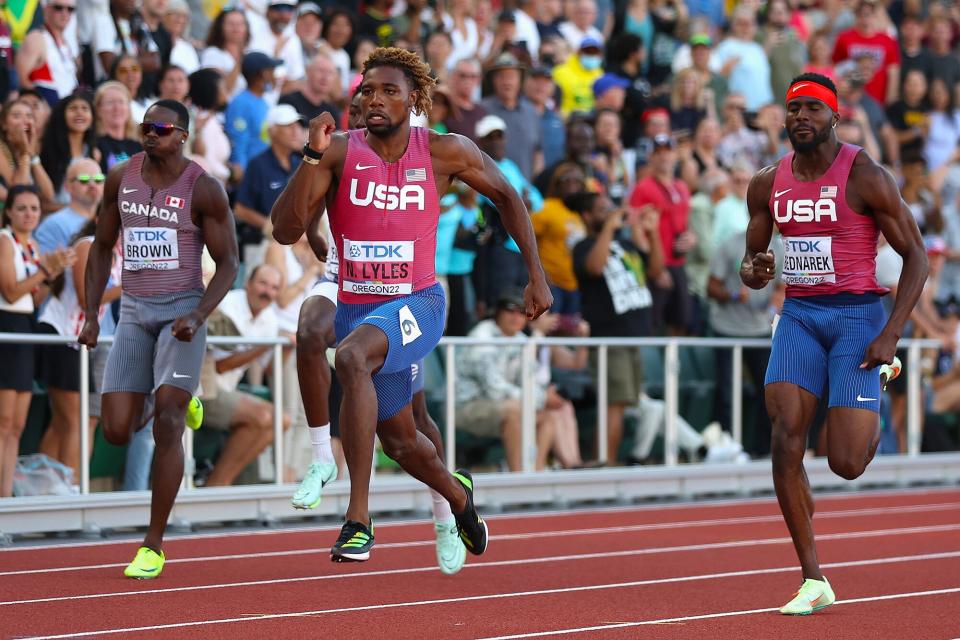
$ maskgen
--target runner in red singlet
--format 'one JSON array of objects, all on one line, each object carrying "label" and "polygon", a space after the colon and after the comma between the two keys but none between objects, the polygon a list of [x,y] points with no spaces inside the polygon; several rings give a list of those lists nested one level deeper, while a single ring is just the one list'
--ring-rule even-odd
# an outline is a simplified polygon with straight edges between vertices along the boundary
[{"label": "runner in red singlet", "polygon": [[[880,435],[878,414],[881,386],[900,372],[890,367],[902,329],[922,290],[927,274],[927,259],[918,227],[901,197],[894,177],[858,147],[839,142],[834,130],[839,120],[835,85],[823,75],[808,73],[795,78],[787,94],[785,126],[794,150],[775,165],[764,168],[751,180],[747,197],[750,217],[740,278],[749,287],[760,289],[777,275],[773,252],[768,250],[774,222],[783,236],[782,278],[788,287],[782,313],[774,328],[773,346],[766,376],[765,401],[773,424],[772,443],[773,478],[778,500],[801,563],[804,581],[794,598],[780,612],[804,616],[835,602],[835,594],[820,570],[812,527],[813,501],[803,463],[809,427],[824,389],[830,393],[826,427],[830,468],[849,481],[861,475],[875,454]],[[887,292],[875,282],[876,243],[879,231],[904,259],[894,310],[886,320],[879,297]]]},{"label": "runner in red singlet", "polygon": [[528,214],[520,197],[489,158],[483,155],[472,141],[457,135],[441,135],[409,125],[410,113],[429,111],[432,84],[428,67],[415,54],[398,48],[376,49],[364,63],[360,100],[367,130],[334,135],[336,124],[328,112],[312,120],[304,160],[273,207],[274,235],[280,242],[293,243],[302,235],[330,189],[336,192],[328,210],[340,261],[336,369],[344,389],[341,417],[343,444],[351,479],[351,496],[344,526],[330,556],[335,561],[366,561],[375,538],[367,507],[374,433],[378,433],[385,452],[413,476],[430,486],[449,502],[467,550],[479,556],[487,546],[487,527],[473,506],[473,480],[468,472],[447,473],[434,445],[415,429],[411,406],[410,365],[431,352],[442,334],[445,299],[434,274],[438,197],[456,177],[491,199],[498,207],[507,228],[521,249],[531,279],[525,293],[528,317],[537,317],[553,303],[539,259]]}]

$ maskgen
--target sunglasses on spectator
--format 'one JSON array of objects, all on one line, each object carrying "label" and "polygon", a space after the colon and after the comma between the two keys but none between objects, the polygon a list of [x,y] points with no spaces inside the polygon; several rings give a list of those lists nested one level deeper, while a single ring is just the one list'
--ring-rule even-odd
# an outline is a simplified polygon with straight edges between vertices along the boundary
[{"label": "sunglasses on spectator", "polygon": [[50,4],[49,7],[52,11],[57,12],[66,12],[71,14],[75,12],[76,8],[73,6],[64,5],[56,4]]},{"label": "sunglasses on spectator", "polygon": [[102,184],[105,180],[105,175],[102,173],[98,173],[96,174],[79,174],[74,177],[73,180],[74,181],[85,185],[91,182],[91,181],[96,184]]},{"label": "sunglasses on spectator", "polygon": [[184,131],[184,132],[188,131],[182,127],[171,123],[157,122],[145,122],[140,125],[141,136],[145,137],[151,133],[155,133],[159,137],[165,137],[170,135],[175,130]]}]

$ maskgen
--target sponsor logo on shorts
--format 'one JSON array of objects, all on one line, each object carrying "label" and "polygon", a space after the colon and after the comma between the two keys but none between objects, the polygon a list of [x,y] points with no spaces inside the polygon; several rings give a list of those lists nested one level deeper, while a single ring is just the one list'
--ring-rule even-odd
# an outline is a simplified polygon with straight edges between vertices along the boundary
[{"label": "sponsor logo on shorts", "polygon": [[402,336],[402,345],[405,346],[419,338],[422,334],[417,321],[408,305],[404,305],[399,311],[399,324]]}]

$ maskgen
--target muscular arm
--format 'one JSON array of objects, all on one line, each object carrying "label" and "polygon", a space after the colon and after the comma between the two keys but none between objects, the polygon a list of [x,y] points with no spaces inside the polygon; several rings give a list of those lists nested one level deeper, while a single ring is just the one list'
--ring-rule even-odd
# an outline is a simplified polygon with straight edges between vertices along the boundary
[{"label": "muscular arm", "polygon": [[283,244],[293,244],[304,234],[310,222],[325,203],[325,197],[336,176],[335,170],[341,166],[346,155],[347,145],[347,135],[338,134],[333,136],[330,146],[324,153],[318,165],[301,162],[297,169],[272,207],[270,216],[274,226],[273,231],[274,239]]},{"label": "muscular arm", "polygon": [[746,236],[746,248],[740,271],[740,278],[746,286],[756,289],[764,288],[773,275],[768,276],[763,273],[757,273],[753,263],[759,254],[767,255],[773,229],[773,222],[769,209],[769,200],[776,169],[775,165],[764,168],[752,178],[747,190],[747,201],[749,220]]},{"label": "muscular arm", "polygon": [[199,178],[195,184],[193,198],[195,218],[200,221],[206,246],[216,265],[216,271],[195,310],[204,320],[214,311],[231,288],[235,280],[239,265],[238,248],[235,230],[235,222],[228,203],[227,196],[219,182],[205,174]]},{"label": "muscular arm", "polygon": [[32,30],[25,37],[20,48],[17,52],[15,59],[16,70],[19,78],[20,87],[27,88],[31,88],[34,86],[29,77],[30,72],[39,66],[43,62],[45,51],[44,39],[41,31],[37,30]]},{"label": "muscular arm", "polygon": [[329,247],[327,243],[327,234],[329,227],[329,222],[325,217],[326,206],[323,206],[312,218],[306,232],[309,245],[320,262],[325,263],[327,262]]},{"label": "muscular arm", "polygon": [[126,163],[124,162],[115,166],[110,172],[105,183],[102,208],[97,222],[95,235],[88,254],[85,277],[84,298],[84,310],[88,322],[98,317],[98,312],[111,269],[113,248],[116,244],[121,224],[117,197]]}]

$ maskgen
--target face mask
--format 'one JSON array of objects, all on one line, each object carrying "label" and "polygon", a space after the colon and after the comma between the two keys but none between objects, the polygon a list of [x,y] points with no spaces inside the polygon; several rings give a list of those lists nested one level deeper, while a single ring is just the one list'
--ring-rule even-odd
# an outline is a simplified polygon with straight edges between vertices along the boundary
[{"label": "face mask", "polygon": [[587,70],[595,70],[600,68],[602,63],[602,59],[600,56],[586,55],[581,55],[579,59],[580,59],[581,65]]}]

